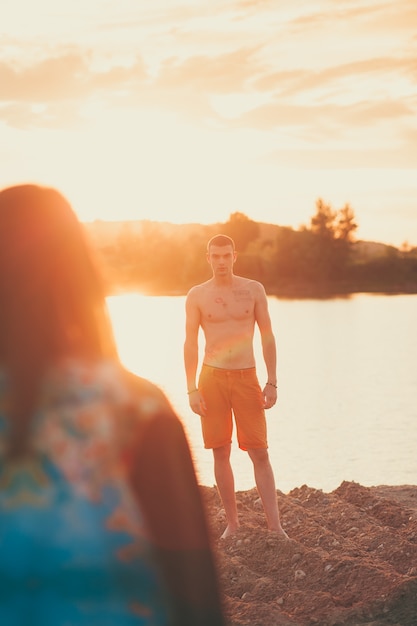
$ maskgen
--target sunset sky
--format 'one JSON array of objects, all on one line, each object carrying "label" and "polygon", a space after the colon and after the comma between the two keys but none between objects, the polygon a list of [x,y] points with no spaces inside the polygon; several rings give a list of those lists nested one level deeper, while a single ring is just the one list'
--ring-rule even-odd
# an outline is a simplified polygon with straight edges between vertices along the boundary
[{"label": "sunset sky", "polygon": [[254,220],[296,227],[309,222],[319,196],[338,210],[349,202],[359,222],[358,238],[400,245],[405,241],[417,246],[417,0],[212,0],[14,0],[0,7],[0,187],[26,181],[56,186],[66,194],[82,220],[149,219],[180,223],[225,221],[238,210]]}]

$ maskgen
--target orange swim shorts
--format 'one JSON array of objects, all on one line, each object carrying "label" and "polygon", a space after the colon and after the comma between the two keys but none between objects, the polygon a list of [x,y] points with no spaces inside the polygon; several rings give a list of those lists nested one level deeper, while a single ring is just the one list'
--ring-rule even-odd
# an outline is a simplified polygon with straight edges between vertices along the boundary
[{"label": "orange swim shorts", "polygon": [[230,444],[232,440],[233,426],[233,415],[235,420],[238,445],[242,450],[267,448],[266,422],[262,391],[259,384],[255,368],[239,369],[226,369],[213,367],[203,364],[199,378],[198,388],[206,404],[206,415],[201,417],[203,438],[205,448],[215,448]]}]

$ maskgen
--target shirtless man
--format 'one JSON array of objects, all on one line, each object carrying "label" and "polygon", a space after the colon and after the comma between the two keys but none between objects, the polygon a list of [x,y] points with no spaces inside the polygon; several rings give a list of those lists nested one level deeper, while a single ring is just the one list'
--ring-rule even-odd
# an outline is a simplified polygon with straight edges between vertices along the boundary
[{"label": "shirtless man", "polygon": [[[207,260],[212,269],[213,278],[190,289],[186,299],[186,334],[184,348],[184,359],[190,407],[193,412],[201,416],[202,429],[205,448],[213,448],[215,478],[227,518],[227,526],[221,538],[227,538],[239,528],[233,473],[230,460],[233,423],[232,414],[235,420],[239,447],[248,452],[253,464],[256,485],[262,502],[269,530],[277,532],[282,538],[287,536],[281,525],[274,477],[267,449],[265,409],[271,408],[277,402],[276,347],[264,288],[259,282],[238,276],[233,273],[236,254],[233,239],[224,235],[215,235],[207,244]],[[263,355],[267,372],[267,381],[262,391],[257,378],[253,345],[255,322],[260,330]],[[197,385],[196,381],[198,362],[198,334],[201,326],[205,337],[204,359]]]}]

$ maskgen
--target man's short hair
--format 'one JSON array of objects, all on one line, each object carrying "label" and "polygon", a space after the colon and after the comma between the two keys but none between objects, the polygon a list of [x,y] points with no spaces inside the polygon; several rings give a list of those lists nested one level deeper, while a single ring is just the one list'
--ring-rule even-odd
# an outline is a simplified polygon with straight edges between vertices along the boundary
[{"label": "man's short hair", "polygon": [[209,253],[211,245],[212,246],[222,246],[231,245],[233,249],[234,252],[235,250],[235,246],[234,242],[232,238],[226,235],[222,234],[219,234],[214,236],[208,241],[207,248],[207,252]]}]

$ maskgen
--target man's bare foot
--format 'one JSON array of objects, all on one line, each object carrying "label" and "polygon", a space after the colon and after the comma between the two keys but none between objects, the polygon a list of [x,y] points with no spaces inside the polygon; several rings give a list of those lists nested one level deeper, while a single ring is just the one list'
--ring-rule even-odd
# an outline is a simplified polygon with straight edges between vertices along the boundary
[{"label": "man's bare foot", "polygon": [[289,540],[289,537],[283,528],[282,527],[279,529],[270,529],[270,532],[276,534],[276,536],[280,539],[285,540]]},{"label": "man's bare foot", "polygon": [[239,528],[239,526],[233,526],[229,524],[226,528],[222,535],[221,535],[220,539],[225,539],[235,534]]}]

